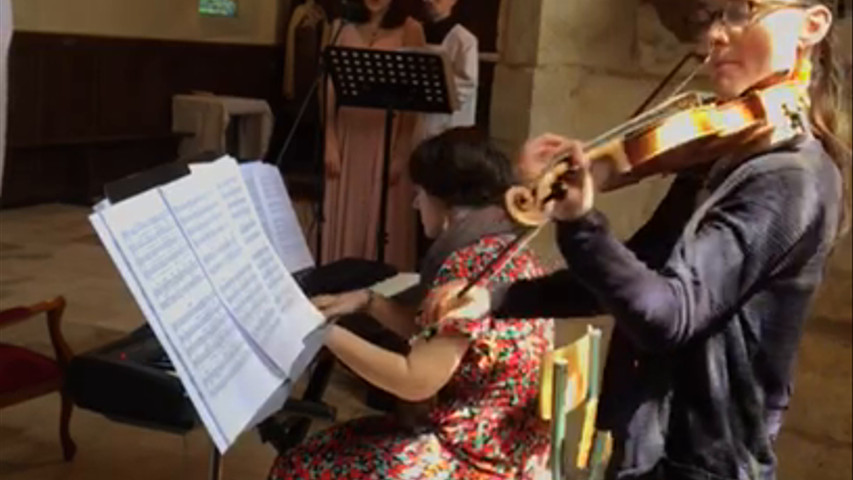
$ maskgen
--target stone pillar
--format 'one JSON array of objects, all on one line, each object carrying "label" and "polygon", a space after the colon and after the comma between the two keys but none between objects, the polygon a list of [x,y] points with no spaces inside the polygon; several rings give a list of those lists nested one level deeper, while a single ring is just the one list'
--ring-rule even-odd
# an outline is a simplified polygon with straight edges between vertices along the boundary
[{"label": "stone pillar", "polygon": [[534,113],[532,99],[535,74],[537,70],[537,64],[542,5],[539,0],[502,0],[497,43],[500,58],[495,68],[491,110],[491,136],[495,142],[509,152],[518,148],[530,134],[531,119]]}]

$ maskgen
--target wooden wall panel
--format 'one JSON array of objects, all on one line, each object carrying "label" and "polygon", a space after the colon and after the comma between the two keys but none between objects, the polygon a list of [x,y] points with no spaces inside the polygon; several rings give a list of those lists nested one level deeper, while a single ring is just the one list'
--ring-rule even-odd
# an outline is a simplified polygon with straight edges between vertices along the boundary
[{"label": "wooden wall panel", "polygon": [[10,68],[8,98],[8,118],[7,143],[30,144],[34,143],[39,139],[40,131],[41,113],[44,109],[43,104],[43,98],[40,94],[40,85],[42,77],[41,70],[42,59],[38,52],[37,48],[15,37],[9,55]]},{"label": "wooden wall panel", "polygon": [[280,66],[283,62],[282,49],[276,46],[230,45],[15,32],[10,54],[9,124],[2,207],[19,206],[43,202],[91,203],[102,189],[104,183],[158,164],[173,161],[176,156],[178,138],[171,134],[171,99],[174,94],[203,90],[222,95],[232,95],[266,99],[276,110],[280,105]]},{"label": "wooden wall panel", "polygon": [[135,45],[124,48],[105,48],[98,54],[97,77],[97,90],[95,100],[97,107],[97,131],[103,135],[127,135],[152,132],[162,132],[170,122],[171,109],[170,100],[172,89],[166,68],[164,58],[155,51]]},{"label": "wooden wall panel", "polygon": [[[96,75],[97,59],[86,48],[73,41],[67,41],[41,52],[41,76],[38,93],[42,98],[39,139],[59,139],[63,140],[93,136],[98,133],[96,124],[97,112],[97,104],[93,101],[97,91]],[[10,123],[14,121],[14,117],[10,117]],[[12,95],[18,94],[13,91]]]}]

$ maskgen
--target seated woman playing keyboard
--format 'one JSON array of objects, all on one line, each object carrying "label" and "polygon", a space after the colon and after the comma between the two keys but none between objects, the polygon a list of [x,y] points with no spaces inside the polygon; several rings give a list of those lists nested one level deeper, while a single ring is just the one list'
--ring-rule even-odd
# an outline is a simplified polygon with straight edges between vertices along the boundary
[{"label": "seated woman playing keyboard", "polygon": [[[365,312],[402,337],[410,339],[411,349],[407,356],[381,348],[336,325],[331,327],[325,343],[341,362],[365,380],[407,402],[428,402],[426,412],[413,423],[392,415],[363,418],[321,432],[274,462],[270,476],[271,480],[326,478],[490,479],[531,478],[545,467],[548,450],[548,428],[537,417],[538,371],[542,355],[551,347],[553,325],[550,319],[492,321],[490,317],[469,320],[446,318],[435,324],[425,324],[414,309],[365,290],[313,299],[330,320],[354,312]],[[426,297],[431,290],[454,280],[471,278],[495,258],[513,237],[514,226],[501,206],[504,192],[512,182],[512,168],[508,159],[468,129],[451,130],[422,144],[412,155],[409,170],[417,191],[415,201],[426,235],[435,240],[422,265],[421,280]],[[523,250],[487,281],[499,283],[541,276],[543,271],[531,253]]]}]

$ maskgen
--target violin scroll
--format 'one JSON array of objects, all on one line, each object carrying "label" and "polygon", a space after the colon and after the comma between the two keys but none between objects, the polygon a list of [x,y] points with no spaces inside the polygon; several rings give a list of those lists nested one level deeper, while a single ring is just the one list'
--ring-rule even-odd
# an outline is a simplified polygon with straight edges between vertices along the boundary
[{"label": "violin scroll", "polygon": [[550,201],[561,198],[566,190],[564,183],[574,170],[566,160],[562,160],[550,168],[533,184],[528,186],[522,185],[513,186],[505,193],[505,205],[511,217],[520,224],[529,227],[539,227],[549,220],[547,205]]}]

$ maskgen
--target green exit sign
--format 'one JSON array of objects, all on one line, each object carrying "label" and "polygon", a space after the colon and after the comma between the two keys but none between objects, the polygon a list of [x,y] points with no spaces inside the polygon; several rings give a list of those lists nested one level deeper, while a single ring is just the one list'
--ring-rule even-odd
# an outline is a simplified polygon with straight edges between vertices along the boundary
[{"label": "green exit sign", "polygon": [[199,13],[206,16],[229,17],[237,17],[237,0],[199,0]]}]

